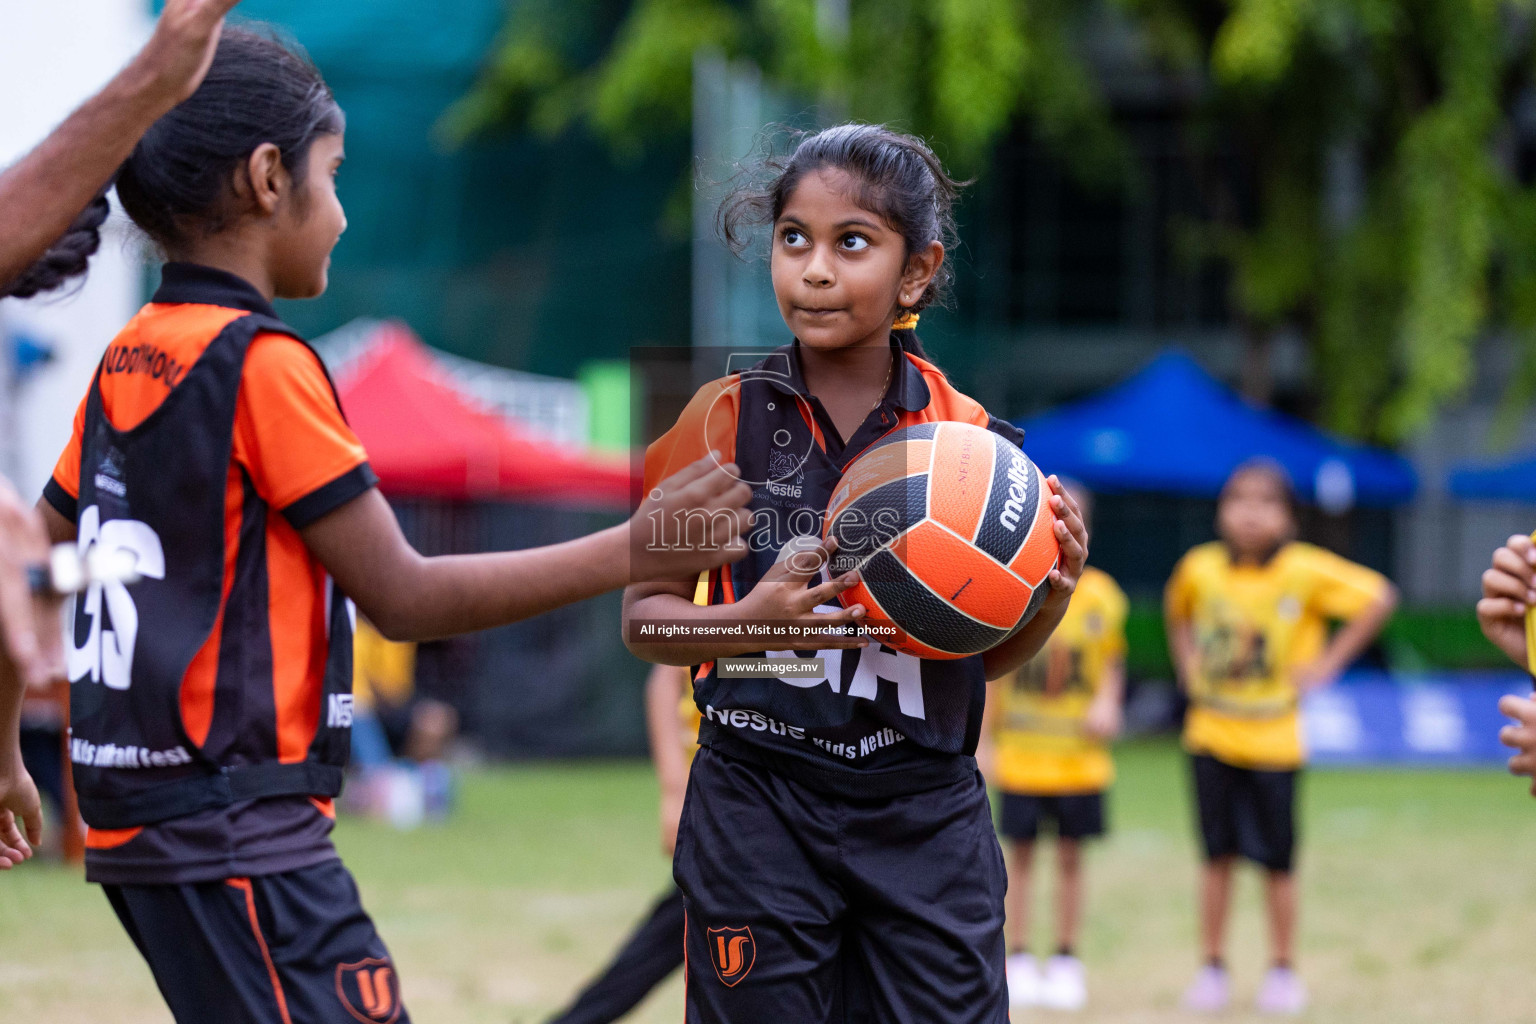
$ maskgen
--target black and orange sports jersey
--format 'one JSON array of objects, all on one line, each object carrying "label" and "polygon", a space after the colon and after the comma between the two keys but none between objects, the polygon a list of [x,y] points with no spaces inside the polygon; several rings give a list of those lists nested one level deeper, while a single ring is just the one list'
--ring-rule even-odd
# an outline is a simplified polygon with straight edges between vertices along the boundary
[{"label": "black and orange sports jersey", "polygon": [[82,549],[93,543],[134,553],[142,580],[131,587],[94,587],[74,603],[67,650],[72,688],[72,759],[88,833],[88,875],[95,881],[130,883],[192,882],[296,869],[330,858],[330,805],[349,746],[351,629],[347,604],[296,532],[376,484],[361,445],[347,426],[322,363],[246,281],[212,268],[170,263],[157,293],[108,347],[44,497],[77,525]]},{"label": "black and orange sports jersey", "polygon": [[[774,768],[822,790],[853,796],[893,795],[942,786],[972,772],[986,690],[981,656],[944,661],[926,660],[874,644],[864,649],[818,651],[827,669],[825,678],[746,678],[721,681],[712,663],[695,668],[695,699],[701,713],[700,744]],[[845,444],[818,399],[805,388],[797,343],[778,349],[751,369],[714,381],[699,390],[673,427],[647,449],[645,471],[647,489],[713,449],[739,466],[742,478],[753,485],[748,557],[711,575],[710,605],[737,602],[771,567],[785,545],[797,537],[820,536],[825,509],[845,467],[865,449],[892,431],[919,423],[953,421],[988,427],[1018,444],[1022,434],[955,389],[936,366],[901,349],[892,339],[893,371],[887,393]]]}]

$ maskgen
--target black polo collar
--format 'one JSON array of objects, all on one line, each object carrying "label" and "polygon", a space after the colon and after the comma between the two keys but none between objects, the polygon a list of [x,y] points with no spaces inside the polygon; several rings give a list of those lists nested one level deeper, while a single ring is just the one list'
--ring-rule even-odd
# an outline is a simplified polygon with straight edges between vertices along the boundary
[{"label": "black polo collar", "polygon": [[[889,406],[908,411],[917,411],[927,407],[931,399],[931,393],[921,372],[905,353],[893,336],[890,343],[897,369],[879,406]],[[791,345],[781,347],[774,353],[787,355],[788,373],[762,372],[762,379],[785,395],[810,397],[804,382],[799,342],[797,338]],[[766,364],[771,366],[779,361],[770,357]]]},{"label": "black polo collar", "polygon": [[202,265],[182,262],[171,262],[163,265],[161,283],[151,299],[152,303],[179,304],[186,303],[218,306],[246,310],[276,319],[280,319],[272,306],[256,288],[241,277],[226,271]]}]

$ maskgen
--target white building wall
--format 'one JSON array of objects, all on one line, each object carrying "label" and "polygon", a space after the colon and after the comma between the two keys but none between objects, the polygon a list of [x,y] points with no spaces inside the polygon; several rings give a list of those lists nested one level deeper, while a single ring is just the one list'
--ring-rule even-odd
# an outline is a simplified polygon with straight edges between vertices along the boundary
[{"label": "white building wall", "polygon": [[[114,214],[85,286],[64,297],[0,301],[0,338],[18,331],[53,347],[56,358],[16,392],[0,378],[0,471],[12,477],[25,496],[38,495],[70,433],[71,418],[103,349],[141,301],[141,264],[120,214]],[[152,25],[146,0],[0,0],[0,153],[0,165],[13,163],[46,136],[70,111],[112,77],[146,39]]]}]

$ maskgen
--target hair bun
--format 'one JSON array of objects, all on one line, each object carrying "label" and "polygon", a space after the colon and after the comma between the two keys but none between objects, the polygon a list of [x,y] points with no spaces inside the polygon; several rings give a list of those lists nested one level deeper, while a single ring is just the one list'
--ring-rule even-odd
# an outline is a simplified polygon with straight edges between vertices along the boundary
[{"label": "hair bun", "polygon": [[57,289],[69,280],[86,273],[90,259],[100,248],[100,229],[111,211],[105,187],[75,219],[66,231],[45,253],[41,258],[5,287],[0,297],[28,298]]}]

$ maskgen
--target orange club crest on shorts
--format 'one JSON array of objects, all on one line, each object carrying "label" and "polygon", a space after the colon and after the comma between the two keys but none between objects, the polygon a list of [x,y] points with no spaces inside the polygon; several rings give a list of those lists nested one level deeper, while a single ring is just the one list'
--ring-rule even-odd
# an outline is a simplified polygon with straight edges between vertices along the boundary
[{"label": "orange club crest on shorts", "polygon": [[755,964],[755,942],[749,927],[733,928],[707,928],[707,939],[713,964],[720,981],[728,987],[733,987],[745,978]]},{"label": "orange club crest on shorts", "polygon": [[371,958],[356,963],[339,965],[336,974],[336,986],[338,998],[354,1018],[365,1024],[391,1024],[398,1019],[401,1009],[398,980],[390,960]]}]

